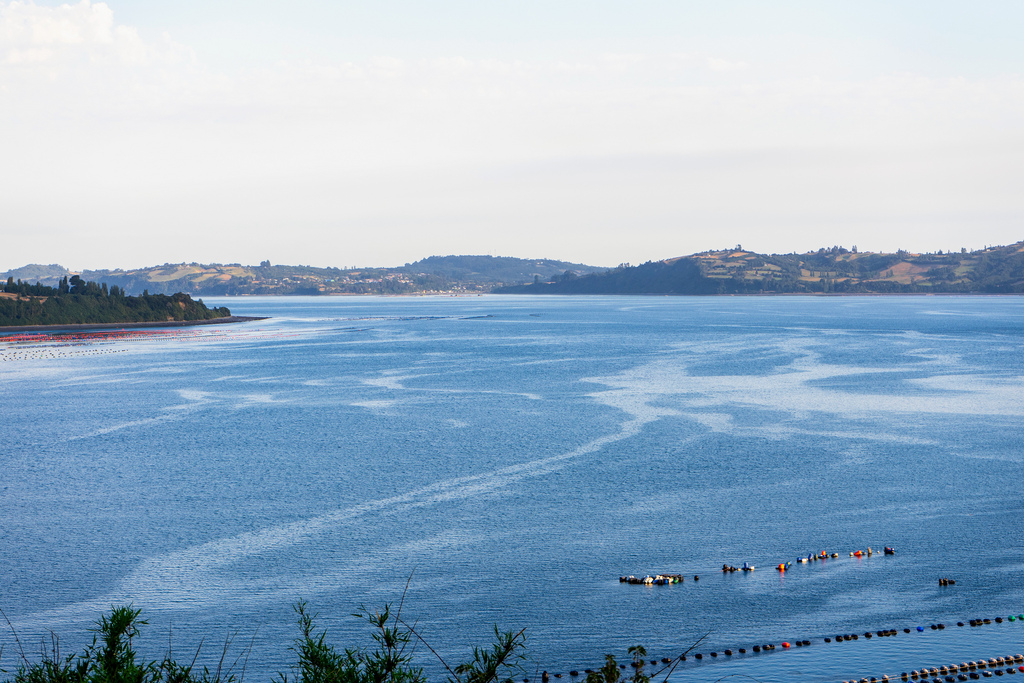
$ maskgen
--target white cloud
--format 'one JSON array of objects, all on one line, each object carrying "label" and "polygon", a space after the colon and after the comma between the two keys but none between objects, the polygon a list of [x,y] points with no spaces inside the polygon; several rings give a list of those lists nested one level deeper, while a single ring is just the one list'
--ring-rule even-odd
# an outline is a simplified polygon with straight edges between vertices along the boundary
[{"label": "white cloud", "polygon": [[115,24],[112,10],[104,3],[91,4],[89,0],[83,0],[76,5],[66,4],[55,7],[38,6],[31,2],[13,2],[0,6],[0,62],[9,65],[36,65],[63,66],[77,62],[122,64],[139,66],[170,62],[175,63],[190,57],[189,51],[165,38],[161,43],[146,44],[134,28]]}]

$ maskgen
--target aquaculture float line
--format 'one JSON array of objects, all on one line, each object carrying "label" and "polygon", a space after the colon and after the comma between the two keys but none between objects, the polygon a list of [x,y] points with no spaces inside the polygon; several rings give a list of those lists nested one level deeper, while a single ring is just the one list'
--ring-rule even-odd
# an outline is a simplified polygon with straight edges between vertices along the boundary
[{"label": "aquaculture float line", "polygon": [[1012,675],[1019,672],[1024,673],[1024,655],[1019,654],[1008,656],[1001,656],[956,664],[927,667],[909,672],[878,677],[851,679],[841,683],[889,683],[897,678],[901,681],[915,681],[935,683],[954,683],[1006,675]]},{"label": "aquaculture float line", "polygon": [[[649,660],[651,666],[663,665],[660,670],[653,672],[652,678],[667,672],[681,662],[708,663],[721,657],[731,659],[739,655],[772,653],[810,646],[816,641],[828,644],[897,636],[901,630],[905,634],[944,630],[946,626],[942,622],[927,626],[919,625],[912,627],[881,629],[860,634],[856,633],[806,639],[758,644],[750,646],[703,652],[692,653],[692,649],[681,655]],[[949,665],[923,668],[915,671],[869,678],[851,679],[842,683],[890,683],[897,680],[924,683],[954,683],[989,677],[1024,673],[1024,655],[1016,654],[958,664],[955,670]],[[1024,626],[1024,614],[1005,617],[979,618],[956,622],[958,627],[979,627],[995,623],[1017,622]],[[541,679],[543,683],[549,683],[551,677],[561,679],[563,674],[544,671]],[[573,681],[581,675],[581,670],[574,669],[567,673]],[[633,667],[647,665],[646,661],[630,662]],[[582,669],[584,675],[592,673],[596,669]],[[626,669],[628,664],[619,664],[619,669]],[[530,683],[530,678],[524,678],[522,683]]]},{"label": "aquaculture float line", "polygon": [[[682,574],[676,573],[661,573],[653,575],[648,574],[642,577],[631,575],[619,576],[619,582],[634,585],[668,585],[682,583],[686,577]],[[811,553],[804,557],[797,558],[796,563],[805,564],[832,559],[838,559],[841,555],[837,552],[822,551],[818,553]],[[858,550],[848,552],[850,557],[857,558],[870,557],[874,555],[895,555],[896,551],[893,547],[885,546],[882,552],[875,551],[869,546],[866,551]],[[745,561],[740,568],[726,563],[721,566],[721,573],[733,573],[737,571],[754,571],[757,567]],[[780,572],[784,572],[793,566],[793,562],[782,562],[774,567]],[[942,579],[939,585],[954,585],[955,581],[947,579]],[[699,580],[699,575],[694,575],[693,580]]]}]

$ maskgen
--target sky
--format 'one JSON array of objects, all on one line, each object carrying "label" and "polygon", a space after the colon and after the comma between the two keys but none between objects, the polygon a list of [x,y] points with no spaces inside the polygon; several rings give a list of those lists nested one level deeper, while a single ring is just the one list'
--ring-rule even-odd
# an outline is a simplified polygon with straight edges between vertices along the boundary
[{"label": "sky", "polygon": [[761,252],[800,252],[836,245],[867,251],[974,249],[1024,240],[1024,54],[1019,42],[1024,6],[1019,0],[849,0],[630,0],[379,0],[355,3],[344,0],[117,0],[71,3],[0,0],[0,271],[32,263],[58,263],[73,270],[140,267],[165,263],[274,263],[345,267],[401,265],[434,254],[477,254],[560,259],[605,267],[737,246]]}]

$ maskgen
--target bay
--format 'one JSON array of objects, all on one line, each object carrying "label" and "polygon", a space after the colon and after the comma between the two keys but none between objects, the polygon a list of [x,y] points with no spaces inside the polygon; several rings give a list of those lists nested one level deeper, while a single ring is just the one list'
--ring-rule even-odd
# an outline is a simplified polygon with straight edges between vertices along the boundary
[{"label": "bay", "polygon": [[[351,612],[404,599],[403,614],[446,660],[460,661],[499,628],[527,630],[528,676],[600,666],[605,654],[643,643],[653,658],[674,657],[699,640],[702,653],[807,638],[821,648],[715,664],[688,662],[676,672],[687,680],[714,680],[735,670],[766,680],[837,680],[850,673],[916,668],[964,643],[986,657],[1020,651],[1024,624],[958,629],[954,622],[1024,612],[1023,301],[1012,297],[481,297],[208,299],[241,315],[272,315],[261,323],[181,330],[130,339],[0,347],[0,376],[7,400],[0,448],[3,576],[0,605],[24,640],[34,643],[51,628],[69,649],[85,643],[87,626],[112,604],[133,603],[150,619],[140,646],[157,658],[168,646],[188,652],[236,633],[234,653],[253,643],[245,677],[261,681],[290,666],[295,600],[308,600],[338,645],[366,644],[369,630]],[[899,627],[896,639],[824,645],[823,637]],[[647,587],[621,584],[620,575],[683,573],[683,584]],[[823,551],[840,555],[778,573],[773,566]],[[850,558],[849,551],[887,546],[897,555]],[[443,670],[422,646],[416,657],[436,679]],[[13,638],[5,632],[2,668],[12,667]],[[721,573],[721,565],[756,565],[754,572]],[[916,632],[940,621],[948,630]]]}]

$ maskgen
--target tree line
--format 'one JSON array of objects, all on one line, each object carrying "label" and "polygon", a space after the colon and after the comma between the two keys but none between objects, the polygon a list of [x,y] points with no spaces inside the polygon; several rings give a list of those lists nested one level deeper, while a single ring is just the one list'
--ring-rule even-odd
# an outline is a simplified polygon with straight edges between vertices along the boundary
[{"label": "tree line", "polygon": [[60,279],[57,287],[46,286],[39,283],[33,284],[9,278],[1,290],[9,296],[0,297],[0,326],[58,325],[100,323],[119,323],[208,320],[231,316],[227,307],[208,308],[201,300],[194,300],[185,293],[151,295],[145,290],[141,296],[127,296],[122,288],[104,283],[88,282],[74,275]]}]

